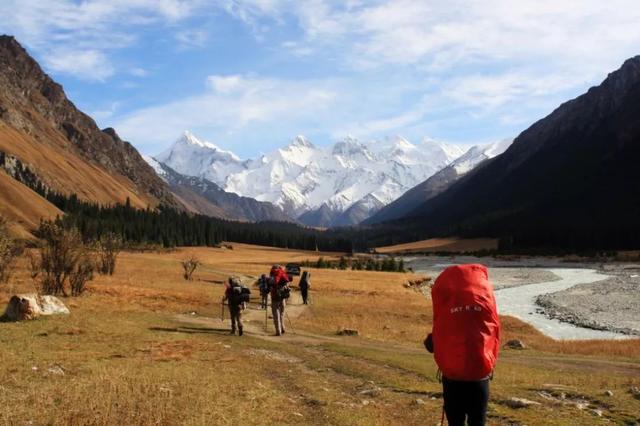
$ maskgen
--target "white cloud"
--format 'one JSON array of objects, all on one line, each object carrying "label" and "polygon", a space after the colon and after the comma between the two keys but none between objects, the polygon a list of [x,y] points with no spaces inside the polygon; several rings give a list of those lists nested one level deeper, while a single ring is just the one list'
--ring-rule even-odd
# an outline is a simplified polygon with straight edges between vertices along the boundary
[{"label": "white cloud", "polygon": [[90,116],[95,120],[99,122],[103,120],[106,120],[112,117],[120,106],[120,102],[112,102],[108,107],[104,109],[91,111]]},{"label": "white cloud", "polygon": [[[138,110],[128,115],[115,118],[113,124],[121,134],[129,140],[141,141],[148,145],[166,143],[167,139],[177,135],[185,129],[206,128],[217,135],[237,132],[250,126],[279,121],[290,121],[313,118],[317,114],[334,104],[337,95],[326,83],[290,81],[277,79],[240,76],[214,76],[207,77],[206,84],[209,89],[201,94],[145,109]],[[153,129],[152,135],[148,129]]]},{"label": "white cloud", "polygon": [[68,74],[72,74],[82,79],[98,81],[103,81],[114,73],[113,67],[102,52],[95,50],[84,50],[78,51],[67,49],[54,49],[51,53],[45,57],[45,66],[55,72]]},{"label": "white cloud", "polygon": [[568,74],[546,75],[535,74],[527,71],[512,70],[508,72],[496,74],[473,74],[443,82],[444,88],[443,94],[450,99],[465,105],[479,107],[487,111],[500,107],[520,99],[526,99],[530,100],[539,97],[543,97],[551,93],[556,93],[573,86],[585,84],[593,76]]},{"label": "white cloud", "polygon": [[148,75],[148,71],[146,69],[139,67],[135,67],[131,69],[130,70],[129,72],[132,76],[137,77],[144,77]]},{"label": "white cloud", "polygon": [[176,32],[174,36],[179,45],[179,47],[184,49],[193,48],[201,48],[205,46],[209,40],[209,31],[202,29],[187,29]]},{"label": "white cloud", "polygon": [[[74,75],[80,78],[103,81],[119,70],[110,57],[112,51],[130,46],[136,42],[136,30],[144,26],[155,24],[171,25],[190,16],[197,10],[207,5],[206,0],[85,0],[81,2],[69,0],[43,1],[37,0],[3,0],[0,4],[0,27],[6,32],[16,36],[19,41],[38,53],[51,70]],[[73,60],[73,54],[78,54],[78,60]]]},{"label": "white cloud", "polygon": [[239,75],[222,76],[216,75],[212,75],[207,77],[206,81],[208,86],[216,92],[223,94],[227,94],[238,90],[245,86],[247,82],[243,76]]}]

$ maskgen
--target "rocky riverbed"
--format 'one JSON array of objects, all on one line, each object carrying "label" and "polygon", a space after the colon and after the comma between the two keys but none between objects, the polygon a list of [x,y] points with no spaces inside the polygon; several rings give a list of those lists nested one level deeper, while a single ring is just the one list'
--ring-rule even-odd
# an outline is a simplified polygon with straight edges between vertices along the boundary
[{"label": "rocky riverbed", "polygon": [[414,270],[427,274],[435,279],[443,269],[452,264],[471,263],[483,263],[489,267],[489,277],[495,288],[500,313],[517,317],[533,325],[545,334],[557,339],[616,339],[640,336],[640,266],[627,263],[569,261],[563,258],[524,258],[508,259],[476,258],[469,256],[450,257],[420,257],[404,259]]},{"label": "rocky riverbed", "polygon": [[588,284],[580,284],[559,292],[541,295],[536,298],[536,303],[540,308],[540,312],[551,318],[586,328],[610,331],[631,335],[640,335],[640,269],[636,270],[627,266],[618,265],[618,267],[608,266],[603,272],[612,276],[605,280]]}]

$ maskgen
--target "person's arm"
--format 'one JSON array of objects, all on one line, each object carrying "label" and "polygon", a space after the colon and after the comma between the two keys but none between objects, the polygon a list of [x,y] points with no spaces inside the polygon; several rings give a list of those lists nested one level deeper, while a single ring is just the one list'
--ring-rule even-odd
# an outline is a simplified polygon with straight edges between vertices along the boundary
[{"label": "person's arm", "polygon": [[434,348],[433,339],[432,333],[429,333],[423,343],[425,347],[428,352],[432,353],[434,352]]}]

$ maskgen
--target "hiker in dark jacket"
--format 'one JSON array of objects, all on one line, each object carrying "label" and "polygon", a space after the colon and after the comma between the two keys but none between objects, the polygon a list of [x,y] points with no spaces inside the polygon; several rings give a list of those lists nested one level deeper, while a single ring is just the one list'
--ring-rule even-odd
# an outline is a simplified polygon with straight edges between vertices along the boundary
[{"label": "hiker in dark jacket", "polygon": [[306,271],[304,271],[300,280],[299,285],[304,306],[308,304],[308,293],[310,286],[310,273]]},{"label": "hiker in dark jacket", "polygon": [[267,309],[267,305],[269,292],[269,279],[266,274],[262,274],[262,275],[259,281],[259,288],[261,299],[261,309]]},{"label": "hiker in dark jacket", "polygon": [[239,292],[233,290],[242,286],[241,285],[238,279],[229,277],[226,287],[223,302],[228,301],[229,310],[231,319],[231,330],[230,334],[235,334],[237,326],[239,336],[243,336],[242,310],[244,309],[244,304],[239,297]]},{"label": "hiker in dark jacket", "polygon": [[286,273],[278,275],[277,280],[273,279],[270,293],[271,299],[272,314],[277,337],[285,333],[284,315],[286,303],[286,299],[288,296],[288,277]]}]

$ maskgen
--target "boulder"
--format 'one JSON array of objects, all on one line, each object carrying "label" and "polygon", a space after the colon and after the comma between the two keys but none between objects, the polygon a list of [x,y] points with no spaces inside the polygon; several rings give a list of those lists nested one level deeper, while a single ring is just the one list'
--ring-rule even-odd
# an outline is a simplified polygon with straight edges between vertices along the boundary
[{"label": "boulder", "polygon": [[523,398],[521,398],[513,397],[503,401],[503,404],[511,408],[517,409],[522,408],[524,408],[537,405],[541,405],[539,402],[533,401]]},{"label": "boulder", "polygon": [[526,345],[521,340],[517,339],[514,339],[507,341],[504,347],[510,349],[525,349]]},{"label": "boulder", "polygon": [[43,315],[68,314],[70,313],[69,309],[56,297],[49,295],[40,296],[36,294],[25,294],[21,295],[15,295],[11,297],[4,314],[0,319],[4,321],[16,321],[31,320]]}]

